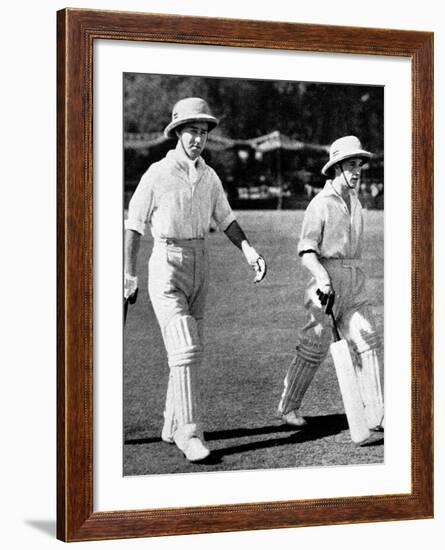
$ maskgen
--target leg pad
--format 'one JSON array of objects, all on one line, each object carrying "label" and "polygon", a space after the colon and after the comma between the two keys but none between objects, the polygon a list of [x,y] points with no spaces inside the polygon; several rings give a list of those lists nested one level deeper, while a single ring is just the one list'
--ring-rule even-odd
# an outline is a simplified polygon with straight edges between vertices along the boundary
[{"label": "leg pad", "polygon": [[303,398],[313,379],[320,364],[326,356],[327,350],[315,344],[300,343],[297,348],[297,352],[287,372],[284,382],[284,388],[278,408],[280,414],[286,414],[293,410],[298,409],[301,405]]},{"label": "leg pad", "polygon": [[169,366],[172,367],[188,365],[197,365],[202,361],[203,349],[198,330],[198,324],[193,317],[188,315],[175,317],[164,329],[164,340],[167,352]]},{"label": "leg pad", "polygon": [[356,368],[356,374],[362,400],[365,408],[365,412],[369,428],[374,428],[383,426],[384,416],[384,408],[380,377],[379,363],[377,351],[372,349],[359,354],[360,361]]}]

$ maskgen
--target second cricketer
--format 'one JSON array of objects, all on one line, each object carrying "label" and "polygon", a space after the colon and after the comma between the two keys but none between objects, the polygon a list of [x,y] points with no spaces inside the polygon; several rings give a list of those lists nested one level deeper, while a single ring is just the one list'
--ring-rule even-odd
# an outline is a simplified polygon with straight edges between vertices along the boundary
[{"label": "second cricketer", "polygon": [[329,178],[324,187],[310,202],[305,213],[298,250],[302,263],[310,275],[305,294],[305,306],[308,312],[307,322],[300,331],[295,356],[290,365],[284,380],[284,387],[278,409],[280,415],[286,423],[301,427],[307,424],[300,411],[303,398],[320,365],[328,353],[332,337],[332,326],[324,307],[335,292],[334,311],[341,334],[354,349],[359,360],[355,369],[361,397],[364,405],[369,430],[382,431],[384,422],[384,409],[380,378],[379,360],[381,345],[366,290],[366,277],[361,267],[363,239],[363,213],[357,194],[363,165],[371,158],[372,154],[364,149],[356,136],[345,136],[331,144],[329,161],[323,166],[322,173]]}]

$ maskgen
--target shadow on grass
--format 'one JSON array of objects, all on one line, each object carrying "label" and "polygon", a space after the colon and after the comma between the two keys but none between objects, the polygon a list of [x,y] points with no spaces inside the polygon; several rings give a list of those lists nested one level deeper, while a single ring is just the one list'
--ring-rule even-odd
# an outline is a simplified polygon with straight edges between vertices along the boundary
[{"label": "shadow on grass", "polygon": [[[285,424],[278,426],[275,425],[251,428],[237,428],[233,429],[208,432],[204,432],[206,441],[212,441],[230,439],[279,433],[294,432],[297,428]],[[129,439],[125,440],[125,445],[141,445],[158,443],[162,441],[160,437],[146,437],[142,438]]]},{"label": "shadow on grass", "polygon": [[362,444],[361,447],[366,448],[380,446],[384,444],[384,437],[383,433],[378,432],[380,433],[372,433],[368,441],[367,442]]},{"label": "shadow on grass", "polygon": [[287,424],[283,424],[249,428],[242,428],[209,432],[205,432],[205,437],[207,441],[255,436],[283,433],[292,433],[309,441],[336,434],[348,428],[348,426],[345,415],[337,414],[313,417],[305,417],[307,422],[307,426],[303,428],[298,428]]},{"label": "shadow on grass", "polygon": [[[346,415],[342,414],[327,415],[312,417],[305,417],[307,422],[307,426],[303,428],[298,428],[290,425],[284,424],[277,426],[268,426],[252,428],[242,428],[209,432],[205,432],[205,437],[206,441],[219,440],[256,436],[278,433],[292,433],[289,437],[274,440],[267,442],[259,442],[258,448],[272,447],[277,445],[297,442],[301,443],[309,441],[313,441],[340,433],[349,429],[347,421]],[[383,433],[373,433],[368,443],[362,446],[371,447],[383,445],[384,439]],[[251,443],[253,450],[257,443]]]},{"label": "shadow on grass", "polygon": [[216,449],[212,450],[212,455],[216,459],[229,455],[262,449],[282,446],[286,445],[313,441],[337,434],[348,429],[347,419],[345,415],[337,414],[314,417],[306,417],[307,422],[307,426],[301,429],[286,424],[277,426],[268,426],[253,428],[244,428],[211,432],[205,433],[207,441],[273,434],[281,433],[284,434],[290,434],[285,437],[271,439],[240,444],[222,449]]},{"label": "shadow on grass", "polygon": [[[264,426],[248,428],[238,428],[205,432],[205,441],[216,441],[263,436],[278,434],[286,434],[286,437],[282,437],[244,443],[221,449],[213,449],[211,455],[211,463],[218,462],[223,456],[262,449],[312,441],[335,435],[348,429],[347,420],[345,414],[332,414],[322,416],[306,417],[307,426],[301,429],[285,424]],[[125,445],[144,445],[162,442],[160,437],[143,437],[145,438],[129,439],[125,441]],[[369,447],[383,445],[383,437],[366,445]]]},{"label": "shadow on grass", "polygon": [[141,445],[158,443],[162,442],[162,441],[161,437],[157,436],[159,437],[147,437],[131,439],[126,439],[124,442],[125,445]]}]

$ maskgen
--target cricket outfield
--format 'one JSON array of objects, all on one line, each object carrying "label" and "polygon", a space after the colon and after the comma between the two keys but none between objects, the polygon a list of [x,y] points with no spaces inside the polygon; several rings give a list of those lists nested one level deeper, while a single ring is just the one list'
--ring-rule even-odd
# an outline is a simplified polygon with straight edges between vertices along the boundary
[{"label": "cricket outfield", "polygon": [[[265,257],[268,264],[268,274],[261,284],[252,284],[254,275],[246,264],[243,256],[221,232],[210,233],[208,240],[211,264],[211,283],[207,304],[204,362],[200,372],[205,439],[212,453],[209,461],[203,464],[188,463],[175,445],[169,445],[161,441],[162,416],[168,376],[168,369],[160,332],[147,294],[147,263],[152,247],[151,236],[143,237],[138,260],[138,270],[140,291],[137,303],[130,307],[124,333],[124,475],[141,475],[175,473],[380,463],[384,461],[384,445],[380,443],[366,447],[357,447],[351,442],[334,368],[330,356],[323,363],[305,397],[301,411],[308,421],[308,426],[301,430],[283,424],[275,415],[285,373],[294,353],[298,328],[304,323],[305,311],[302,305],[303,290],[307,274],[301,266],[296,251],[303,214],[302,210],[270,211],[236,211],[236,216],[252,244]],[[379,330],[383,335],[383,227],[384,211],[365,211],[365,239],[363,267],[368,276],[368,289],[374,305]]]}]

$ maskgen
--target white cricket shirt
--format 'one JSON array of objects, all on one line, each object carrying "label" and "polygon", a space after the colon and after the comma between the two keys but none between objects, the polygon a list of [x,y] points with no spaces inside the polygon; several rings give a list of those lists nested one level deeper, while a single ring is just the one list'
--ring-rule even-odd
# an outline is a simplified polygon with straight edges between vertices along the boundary
[{"label": "white cricket shirt", "polygon": [[322,190],[312,199],[305,212],[298,248],[298,253],[307,250],[314,250],[320,258],[360,259],[362,253],[363,219],[362,208],[355,191],[350,192],[351,202],[351,210],[350,213],[343,198],[337,193],[332,185],[332,181],[328,180]]},{"label": "white cricket shirt", "polygon": [[177,147],[167,153],[166,157],[160,161],[151,165],[142,177],[129,204],[128,218],[125,222],[125,228],[136,231],[144,236],[146,222],[150,223],[153,238],[193,239],[203,238],[208,234],[212,219],[223,232],[236,219],[230,206],[219,178],[213,169],[200,156],[195,163],[196,171],[191,172],[189,159],[178,142]]}]

